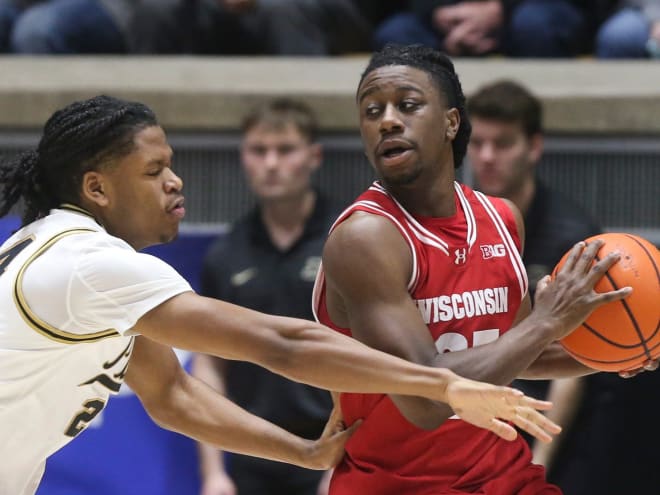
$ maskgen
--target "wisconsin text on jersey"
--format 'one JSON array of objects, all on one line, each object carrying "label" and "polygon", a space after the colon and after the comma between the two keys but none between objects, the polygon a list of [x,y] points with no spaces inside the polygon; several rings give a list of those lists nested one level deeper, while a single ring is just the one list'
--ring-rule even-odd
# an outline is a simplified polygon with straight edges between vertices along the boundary
[{"label": "wisconsin text on jersey", "polygon": [[426,324],[450,321],[454,319],[470,318],[475,316],[490,315],[508,312],[508,286],[481,289],[422,299],[416,299],[415,302]]}]

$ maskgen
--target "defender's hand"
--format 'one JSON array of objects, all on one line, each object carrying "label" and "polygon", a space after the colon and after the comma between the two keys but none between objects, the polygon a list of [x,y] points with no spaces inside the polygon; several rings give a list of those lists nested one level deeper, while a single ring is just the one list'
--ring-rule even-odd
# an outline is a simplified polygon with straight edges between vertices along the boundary
[{"label": "defender's hand", "polygon": [[350,428],[346,429],[340,409],[337,404],[333,409],[322,434],[319,439],[311,443],[308,455],[305,460],[306,468],[320,470],[326,470],[335,467],[341,460],[344,454],[344,445],[360,425],[362,421],[356,421]]},{"label": "defender's hand", "polygon": [[517,437],[516,429],[504,421],[510,421],[542,442],[548,443],[552,440],[551,434],[556,434],[560,432],[561,428],[538,411],[547,410],[553,406],[550,402],[538,400],[524,395],[521,391],[507,387],[498,386],[459,377],[447,386],[447,395],[448,403],[461,419],[476,426],[490,430],[502,438],[511,441]]}]

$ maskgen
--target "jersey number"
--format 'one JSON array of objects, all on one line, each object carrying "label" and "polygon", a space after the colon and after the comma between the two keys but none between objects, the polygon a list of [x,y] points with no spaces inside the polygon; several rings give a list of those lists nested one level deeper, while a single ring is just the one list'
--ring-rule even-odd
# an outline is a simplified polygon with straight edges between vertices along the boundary
[{"label": "jersey number", "polygon": [[[438,338],[435,343],[438,353],[461,351],[469,347],[467,338],[461,334],[453,332],[447,332]],[[495,341],[500,335],[499,329],[487,329],[473,332],[473,347],[475,347]]]},{"label": "jersey number", "polygon": [[0,253],[0,275],[5,271],[11,261],[26,247],[34,240],[31,238],[27,238],[14,245],[8,249]]},{"label": "jersey number", "polygon": [[93,399],[85,402],[83,404],[84,409],[80,413],[75,416],[66,430],[65,435],[72,437],[76,436],[87,427],[88,424],[101,412],[105,405],[105,401],[98,399]]}]

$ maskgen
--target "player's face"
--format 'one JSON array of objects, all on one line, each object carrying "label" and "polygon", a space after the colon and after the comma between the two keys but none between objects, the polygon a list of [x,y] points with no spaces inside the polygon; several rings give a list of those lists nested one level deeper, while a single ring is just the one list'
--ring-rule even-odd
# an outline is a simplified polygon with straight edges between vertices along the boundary
[{"label": "player's face", "polygon": [[404,185],[414,183],[418,178],[441,171],[443,164],[453,169],[451,144],[460,123],[457,110],[447,108],[444,97],[431,77],[424,71],[406,66],[385,66],[370,72],[364,79],[357,93],[361,133],[368,159],[385,182],[391,185]]},{"label": "player's face", "polygon": [[161,127],[153,126],[144,129],[136,134],[134,138],[135,149],[102,172],[105,178],[105,195],[107,203],[103,210],[103,223],[108,232],[123,239],[137,249],[151,245],[170,241],[177,236],[179,223],[185,214],[182,191],[183,181],[172,171],[172,150]]},{"label": "player's face", "polygon": [[311,176],[321,163],[321,148],[319,144],[311,143],[306,137],[302,135],[294,124],[290,123],[281,128],[274,128],[263,125],[258,125],[247,131],[244,137],[241,149],[241,158],[248,182],[252,190],[260,201],[274,201],[300,197],[311,188]]},{"label": "player's face", "polygon": [[519,123],[512,123],[472,117],[472,133],[468,148],[468,157],[478,188],[485,193],[493,196],[510,197],[519,191],[527,181],[533,180],[535,163],[539,160],[542,149],[542,139],[540,135],[531,138],[526,135]]}]

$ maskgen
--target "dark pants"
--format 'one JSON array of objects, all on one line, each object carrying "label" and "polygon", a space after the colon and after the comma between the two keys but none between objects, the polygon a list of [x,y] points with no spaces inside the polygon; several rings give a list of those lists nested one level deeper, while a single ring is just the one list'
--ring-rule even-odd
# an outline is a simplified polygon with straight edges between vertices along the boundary
[{"label": "dark pants", "polygon": [[239,495],[316,495],[319,482],[325,472],[309,470],[288,464],[275,462],[246,456],[229,455],[227,460],[230,474],[236,485]]},{"label": "dark pants", "polygon": [[[566,0],[523,0],[513,12],[510,21],[501,34],[500,51],[505,54],[516,57],[566,57],[578,55],[587,49],[588,29],[584,13]],[[442,49],[442,35],[432,28],[430,20],[420,18],[412,13],[403,13],[392,16],[379,26],[375,35],[376,48],[381,48],[388,42],[403,44],[412,44],[417,43]]]},{"label": "dark pants", "polygon": [[261,0],[253,11],[242,13],[231,13],[223,9],[216,0],[141,0],[134,20],[135,26],[131,31],[131,48],[138,53],[151,53],[172,54],[185,53],[208,54],[322,55],[369,49],[370,26],[350,0]]},{"label": "dark pants", "polygon": [[28,8],[22,12],[15,21],[10,38],[10,51],[23,54],[123,53],[126,49],[123,37],[113,19],[96,0],[50,0]]}]

